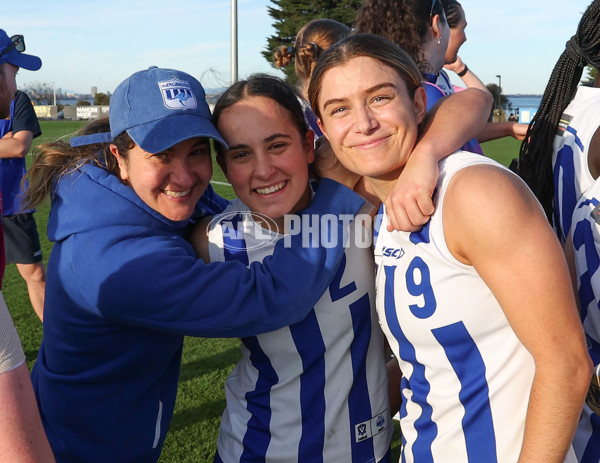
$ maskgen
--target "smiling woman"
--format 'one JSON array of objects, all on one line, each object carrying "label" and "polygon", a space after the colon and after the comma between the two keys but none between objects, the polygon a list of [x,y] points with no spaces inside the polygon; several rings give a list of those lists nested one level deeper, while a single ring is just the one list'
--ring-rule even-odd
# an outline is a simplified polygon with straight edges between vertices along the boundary
[{"label": "smiling woman", "polygon": [[[570,446],[590,378],[590,364],[563,253],[538,203],[522,181],[511,172],[483,156],[458,151],[442,161],[434,198],[435,210],[428,224],[416,233],[389,231],[384,215],[375,246],[377,309],[384,333],[398,361],[392,381],[390,400],[394,407],[402,403],[400,424],[403,438],[402,461],[495,462],[535,461],[553,462],[576,461]],[[423,89],[415,85],[414,74],[419,72],[410,57],[393,43],[374,35],[354,35],[326,50],[316,67],[308,94],[319,118],[319,123],[342,165],[363,176],[370,190],[384,200],[407,163],[425,111]]]},{"label": "smiling woman", "polygon": [[[209,264],[197,259],[186,238],[192,219],[220,212],[228,204],[214,193],[209,184],[212,172],[209,139],[223,148],[227,146],[214,126],[201,84],[194,77],[176,70],[153,68],[135,73],[118,86],[111,99],[110,120],[94,121],[68,144],[61,141],[40,146],[30,172],[29,198],[34,204],[50,194],[53,201],[48,223],[48,238],[55,242],[48,264],[43,339],[31,377],[49,442],[58,461],[157,462],[173,412],[184,335],[217,337],[257,335],[302,320],[332,280],[343,254],[342,225],[331,227],[339,245],[333,248],[303,247],[300,235],[287,247],[277,245],[272,257],[249,268],[237,261]],[[325,179],[319,192],[300,214],[356,214],[365,202],[344,186]]]}]

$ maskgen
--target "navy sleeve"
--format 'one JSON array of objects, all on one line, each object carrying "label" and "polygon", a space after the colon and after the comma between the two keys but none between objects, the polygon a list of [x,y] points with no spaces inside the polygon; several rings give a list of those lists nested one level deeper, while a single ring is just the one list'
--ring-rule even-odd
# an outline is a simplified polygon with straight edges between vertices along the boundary
[{"label": "navy sleeve", "polygon": [[14,115],[12,121],[12,130],[13,134],[25,130],[32,132],[34,138],[38,137],[42,132],[31,101],[27,95],[21,91],[17,91],[15,98],[15,104]]},{"label": "navy sleeve", "polygon": [[103,259],[118,259],[122,261],[109,276],[92,275],[97,267],[92,259],[75,270],[80,288],[93,307],[103,316],[121,323],[181,334],[208,337],[238,337],[254,335],[275,330],[302,320],[322,295],[332,280],[344,253],[344,242],[349,217],[354,217],[365,204],[364,200],[347,188],[331,180],[323,180],[310,206],[299,214],[302,218],[317,219],[326,214],[328,218],[344,216],[346,221],[327,220],[332,225],[329,239],[319,245],[308,246],[302,234],[294,235],[286,246],[283,240],[279,240],[272,255],[247,267],[238,261],[220,262],[207,264],[195,258],[190,245],[178,237],[151,237],[135,239],[135,253],[125,239],[105,247],[97,240],[93,247],[102,250]]}]

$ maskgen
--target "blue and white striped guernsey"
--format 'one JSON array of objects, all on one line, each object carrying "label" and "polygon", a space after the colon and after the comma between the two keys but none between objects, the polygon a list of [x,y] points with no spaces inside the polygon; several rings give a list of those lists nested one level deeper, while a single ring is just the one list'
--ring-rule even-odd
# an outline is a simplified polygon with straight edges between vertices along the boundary
[{"label": "blue and white striped guernsey", "polygon": [[[227,405],[221,420],[216,461],[231,462],[370,462],[389,461],[389,450],[393,429],[389,412],[387,378],[384,361],[383,339],[374,308],[374,266],[371,250],[349,246],[335,278],[312,312],[300,323],[266,334],[242,339],[242,357],[227,380],[225,388]],[[237,220],[235,231],[216,223],[209,232],[209,246],[211,261],[237,259],[247,263],[261,260],[272,253],[274,244],[264,248],[265,236],[270,233],[275,240],[282,237],[259,227],[252,219],[245,205],[235,199],[224,213],[230,225]],[[354,243],[353,236],[349,236],[349,242]],[[239,214],[232,220],[232,213]]]},{"label": "blue and white striped guernsey", "polygon": [[595,367],[594,372],[580,421],[576,433],[573,444],[579,463],[599,463],[600,457],[600,308],[600,181],[596,180],[589,189],[584,192],[576,206],[573,215],[571,234],[573,242],[581,315],[586,336],[589,353]]},{"label": "blue and white striped guernsey", "polygon": [[513,463],[518,460],[522,443],[529,397],[535,369],[533,358],[521,343],[510,326],[500,305],[474,268],[460,262],[453,257],[445,241],[442,217],[444,196],[452,176],[461,169],[477,164],[498,164],[484,156],[458,151],[440,163],[440,173],[435,200],[435,211],[427,225],[418,232],[387,232],[388,218],[384,215],[375,247],[377,308],[384,332],[402,370],[400,423],[403,439],[402,462],[492,463],[496,462]]},{"label": "blue and white striped guernsey", "polygon": [[565,242],[567,234],[570,229],[574,208],[582,193],[589,188],[594,181],[588,166],[588,148],[592,137],[600,125],[600,88],[582,87],[578,88],[576,95],[562,114],[559,126],[554,142],[552,160],[555,193],[554,198],[554,213],[553,222],[561,243]]}]

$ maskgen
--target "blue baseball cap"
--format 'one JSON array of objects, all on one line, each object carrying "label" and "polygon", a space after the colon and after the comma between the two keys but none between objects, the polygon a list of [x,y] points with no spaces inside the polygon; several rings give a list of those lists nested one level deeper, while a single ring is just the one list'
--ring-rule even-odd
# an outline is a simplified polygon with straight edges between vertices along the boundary
[{"label": "blue baseball cap", "polygon": [[[36,56],[26,54],[19,51],[14,45],[11,50],[5,53],[1,53],[13,44],[13,40],[11,40],[3,29],[0,29],[0,64],[9,63],[21,68],[33,71],[39,70],[42,66],[42,62],[40,58]],[[20,38],[21,44],[24,50],[23,36],[14,36]]]},{"label": "blue baseball cap", "polygon": [[186,73],[176,70],[152,67],[135,73],[120,84],[115,90],[110,100],[109,118],[112,139],[126,131],[136,144],[146,151],[152,153],[157,153],[165,150],[184,140],[196,137],[208,137],[217,141],[227,149],[226,143],[213,124],[211,112],[206,102],[204,89],[197,79]]}]

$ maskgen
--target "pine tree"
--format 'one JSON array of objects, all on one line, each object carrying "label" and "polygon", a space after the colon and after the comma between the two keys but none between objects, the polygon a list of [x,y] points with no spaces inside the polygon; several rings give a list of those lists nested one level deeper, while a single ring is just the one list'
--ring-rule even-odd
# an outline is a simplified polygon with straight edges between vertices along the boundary
[{"label": "pine tree", "polygon": [[[293,46],[298,32],[305,24],[314,19],[321,18],[333,19],[352,27],[355,20],[356,13],[362,4],[362,0],[315,0],[311,1],[299,0],[270,0],[273,5],[268,7],[269,15],[274,19],[273,26],[277,34],[268,37],[266,48],[261,52],[265,59],[272,64],[275,51],[280,46]],[[288,82],[294,84],[296,80],[293,66],[289,66],[284,69]]]},{"label": "pine tree", "polygon": [[[585,85],[589,86],[593,86],[596,79],[598,75],[598,68],[591,66],[587,66],[584,71],[584,75],[582,77],[582,84]],[[585,75],[586,70],[587,71],[587,75]]]}]

